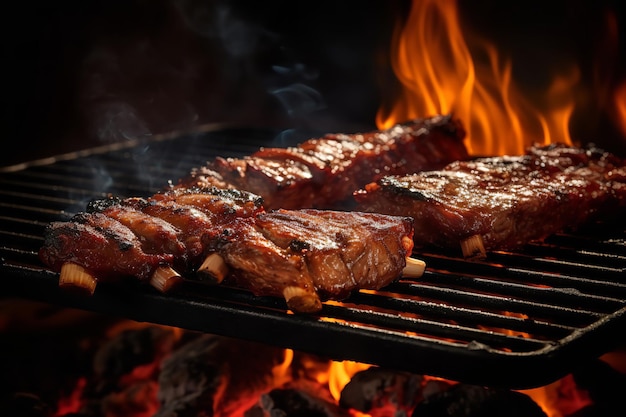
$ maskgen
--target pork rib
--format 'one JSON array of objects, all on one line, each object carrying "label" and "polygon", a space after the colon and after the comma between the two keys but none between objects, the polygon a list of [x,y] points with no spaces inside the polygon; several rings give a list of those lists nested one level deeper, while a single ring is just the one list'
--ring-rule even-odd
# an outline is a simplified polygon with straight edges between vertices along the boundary
[{"label": "pork rib", "polygon": [[117,280],[123,277],[133,277],[147,282],[164,269],[193,274],[204,258],[217,254],[229,270],[228,281],[239,287],[249,289],[257,295],[284,296],[289,308],[296,312],[318,312],[324,299],[342,299],[358,288],[379,289],[400,277],[412,250],[412,222],[410,218],[377,214],[308,210],[281,210],[265,213],[258,197],[250,193],[234,190],[178,188],[174,190],[156,194],[148,199],[131,198],[127,199],[109,198],[89,203],[87,212],[77,214],[68,222],[53,222],[46,230],[45,241],[40,251],[42,261],[58,272],[67,264],[78,265],[98,280]]},{"label": "pork rib", "polygon": [[64,264],[69,263],[78,264],[92,272],[97,277],[104,280],[115,280],[130,275],[142,280],[148,280],[156,265],[171,263],[174,259],[173,254],[163,253],[146,253],[139,238],[127,227],[118,221],[101,213],[79,213],[67,222],[53,222],[47,227],[44,238],[44,243],[39,254],[42,261],[55,271],[60,271]]},{"label": "pork rib", "polygon": [[412,218],[354,212],[322,211],[311,209],[298,210],[279,210],[260,214],[252,221],[241,222],[222,236],[210,243],[234,270],[232,277],[237,286],[247,288],[258,294],[283,295],[285,288],[296,286],[306,290],[309,285],[315,289],[321,299],[343,299],[356,289],[380,289],[398,278],[412,249]]},{"label": "pork rib", "polygon": [[453,161],[467,159],[468,155],[463,141],[465,132],[459,120],[448,115],[416,120],[397,125],[387,130],[353,134],[328,134],[320,138],[310,139],[295,147],[283,148],[265,148],[243,158],[216,158],[202,167],[193,170],[189,176],[181,180],[176,186],[186,188],[192,186],[230,188],[248,191],[263,197],[266,209],[334,208],[351,203],[353,191],[386,175],[400,175],[440,168]]},{"label": "pork rib", "polygon": [[626,207],[626,165],[624,160],[591,145],[584,148],[556,144],[547,146],[534,146],[529,148],[525,155],[485,158],[451,163],[442,170],[423,172],[405,176],[390,176],[369,184],[354,194],[359,210],[414,217],[414,238],[416,246],[435,246],[458,249],[460,243],[479,235],[486,251],[501,249],[516,249],[533,240],[537,240],[567,228],[576,228],[592,216]]},{"label": "pork rib", "polygon": [[237,190],[204,189],[192,189],[158,193],[148,199],[134,198],[123,199],[114,197],[93,201],[87,205],[86,212],[77,213],[70,221],[50,223],[44,233],[44,242],[39,252],[40,259],[47,265],[58,272],[65,263],[73,263],[84,267],[100,280],[109,280],[132,276],[143,281],[148,280],[159,266],[165,265],[186,271],[206,253],[202,240],[206,234],[219,233],[220,227],[234,219],[250,217],[263,210],[260,197]]}]

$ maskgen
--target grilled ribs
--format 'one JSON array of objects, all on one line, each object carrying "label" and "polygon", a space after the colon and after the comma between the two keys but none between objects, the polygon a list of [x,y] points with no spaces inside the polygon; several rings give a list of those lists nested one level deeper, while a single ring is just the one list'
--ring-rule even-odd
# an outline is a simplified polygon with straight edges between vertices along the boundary
[{"label": "grilled ribs", "polygon": [[282,295],[292,310],[311,312],[321,308],[320,298],[342,299],[357,288],[379,289],[401,275],[413,246],[411,219],[405,216],[324,211],[318,209],[338,209],[358,187],[388,174],[399,174],[441,167],[452,161],[466,159],[468,155],[463,142],[465,133],[459,121],[449,116],[438,116],[427,119],[414,120],[383,131],[375,131],[359,134],[331,134],[288,148],[265,148],[245,158],[216,158],[166,190],[147,198],[109,198],[88,204],[87,211],[66,222],[55,222],[47,228],[39,258],[57,272],[68,265],[91,278],[91,292],[97,279],[106,280],[129,276],[145,280],[162,289],[170,274],[191,273],[220,282],[225,279],[258,295]]},{"label": "grilled ribs", "polygon": [[39,253],[41,260],[53,270],[60,271],[65,263],[76,263],[87,269],[101,280],[115,280],[125,276],[134,276],[141,280],[148,280],[155,267],[161,264],[171,263],[174,259],[174,255],[170,253],[147,253],[139,237],[128,228],[118,221],[101,213],[79,213],[73,217],[71,221],[63,222],[53,222],[46,228],[44,243]]},{"label": "grilled ribs", "polygon": [[356,289],[379,289],[399,277],[412,250],[412,222],[410,218],[377,214],[307,210],[281,210],[266,212],[261,204],[261,199],[253,194],[231,189],[224,190],[213,187],[206,189],[178,189],[156,194],[148,199],[134,198],[122,199],[113,197],[89,203],[86,212],[75,215],[70,221],[53,223],[48,226],[39,258],[57,272],[68,263],[79,265],[99,280],[115,280],[125,276],[147,281],[163,266],[185,273],[194,273],[204,258],[217,254],[230,271],[227,280],[237,286],[248,289],[257,295],[283,296],[294,312],[314,312],[320,310],[322,299],[343,299]]},{"label": "grilled ribs", "polygon": [[[316,298],[341,300],[357,289],[380,289],[399,277],[412,250],[412,222],[411,218],[352,212],[283,209],[275,211],[260,213],[253,219],[245,219],[237,222],[225,230],[221,236],[208,242],[208,246],[221,255],[232,269],[232,273],[227,280],[239,287],[246,288],[259,295],[284,296],[293,310],[318,310],[321,306]],[[318,296],[305,296],[312,291],[316,291]],[[300,294],[304,297],[293,297],[289,294]]]},{"label": "grilled ribs", "polygon": [[186,188],[196,186],[206,187],[231,188],[248,191],[263,197],[266,209],[290,209],[311,208],[326,209],[348,208],[353,203],[352,196],[353,191],[386,175],[403,175],[425,170],[438,169],[453,161],[467,159],[468,155],[463,141],[465,132],[460,122],[448,115],[416,120],[394,126],[386,131],[374,131],[358,134],[330,134],[306,141],[296,147],[280,148],[265,148],[243,158],[217,158],[194,170],[175,186]]},{"label": "grilled ribs", "polygon": [[[534,240],[540,240],[553,233],[578,227],[593,216],[626,208],[626,161],[591,145],[584,148],[557,144],[529,147],[524,155],[486,158],[451,163],[442,170],[423,172],[405,176],[389,176],[369,184],[354,194],[359,210],[414,217],[414,244],[419,247],[431,246],[457,249],[459,244],[480,235],[484,247],[480,251],[517,249]],[[475,255],[469,249],[465,256]]]},{"label": "grilled ribs", "polygon": [[124,199],[113,197],[93,201],[87,205],[86,212],[77,213],[70,221],[50,223],[44,232],[44,243],[39,252],[41,260],[53,269],[59,271],[64,263],[70,262],[80,265],[102,280],[131,276],[147,281],[157,266],[166,264],[186,271],[205,253],[205,246],[202,241],[204,234],[213,233],[223,225],[236,218],[250,217],[263,210],[260,197],[234,190],[220,190],[213,188],[204,190],[197,189],[179,190],[156,194],[149,199],[135,198]]}]

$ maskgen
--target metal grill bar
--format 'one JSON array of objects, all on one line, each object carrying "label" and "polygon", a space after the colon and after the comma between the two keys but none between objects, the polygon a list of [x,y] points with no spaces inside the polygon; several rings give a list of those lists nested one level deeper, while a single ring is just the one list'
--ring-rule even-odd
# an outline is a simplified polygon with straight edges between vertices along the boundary
[{"label": "metal grill bar", "polygon": [[189,135],[142,143],[133,147],[94,154],[85,153],[0,174],[0,230],[3,286],[0,295],[31,299],[123,317],[247,339],[319,354],[338,360],[347,359],[472,383],[513,388],[528,388],[552,382],[570,372],[574,363],[594,358],[626,342],[623,327],[626,323],[626,221],[599,221],[574,233],[559,233],[540,243],[532,243],[519,252],[493,252],[483,261],[465,260],[456,253],[429,251],[414,254],[427,262],[427,271],[419,280],[402,279],[380,291],[360,291],[343,302],[326,302],[320,315],[290,315],[283,300],[256,296],[240,289],[195,282],[191,276],[172,293],[164,295],[133,281],[121,286],[101,283],[93,297],[82,296],[58,289],[58,275],[45,269],[37,257],[44,229],[50,221],[69,219],[71,215],[84,209],[87,201],[111,193],[123,196],[149,196],[187,174],[189,170],[216,156],[244,156],[263,146],[275,145],[273,132],[220,130],[199,135]]}]

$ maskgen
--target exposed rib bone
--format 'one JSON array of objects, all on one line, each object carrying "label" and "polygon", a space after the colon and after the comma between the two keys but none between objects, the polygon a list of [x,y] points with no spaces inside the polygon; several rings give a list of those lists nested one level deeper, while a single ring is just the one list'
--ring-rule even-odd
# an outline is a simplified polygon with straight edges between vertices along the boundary
[{"label": "exposed rib bone", "polygon": [[312,313],[320,311],[322,307],[321,301],[316,293],[297,286],[288,286],[283,291],[283,295],[290,309],[295,312]]},{"label": "exposed rib bone", "polygon": [[486,257],[486,251],[484,245],[482,236],[477,234],[465,239],[460,242],[462,253],[465,258],[476,258],[481,259]]},{"label": "exposed rib bone", "polygon": [[154,272],[150,280],[150,284],[158,290],[164,293],[169,291],[171,288],[182,280],[180,274],[174,270],[169,266],[159,266]]},{"label": "exposed rib bone", "polygon": [[94,293],[97,284],[97,280],[81,266],[75,263],[67,262],[61,267],[59,281],[59,286],[64,287],[75,287],[87,291],[90,295]]},{"label": "exposed rib bone", "polygon": [[201,275],[202,277],[207,278],[217,284],[221,283],[227,275],[229,270],[228,266],[222,257],[217,253],[213,253],[209,255],[198,269],[197,274]]},{"label": "exposed rib bone", "polygon": [[403,277],[411,278],[415,278],[420,277],[423,275],[426,265],[424,261],[408,257],[406,259],[406,265],[402,272]]}]

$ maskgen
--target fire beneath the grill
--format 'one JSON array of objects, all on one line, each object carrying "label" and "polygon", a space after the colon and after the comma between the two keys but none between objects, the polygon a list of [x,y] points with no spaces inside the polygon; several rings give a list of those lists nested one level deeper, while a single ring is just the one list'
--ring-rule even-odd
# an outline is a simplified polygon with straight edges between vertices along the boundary
[{"label": "fire beneath the grill", "polygon": [[[319,356],[237,339],[183,330],[179,328],[148,324],[33,303],[18,310],[8,301],[1,310],[8,336],[0,347],[9,354],[8,338],[21,357],[45,341],[51,330],[65,337],[54,341],[41,356],[30,359],[30,367],[19,361],[5,366],[2,383],[8,394],[0,411],[46,417],[123,417],[210,416],[246,417],[303,415],[310,416],[482,416],[559,417],[591,415],[613,416],[612,410],[623,409],[618,392],[626,387],[625,357],[616,353],[615,360],[609,356],[578,367],[570,374],[548,386],[527,390],[512,390],[471,385],[429,376],[392,370],[351,361],[337,362]],[[28,386],[38,388],[37,392],[28,392]]]}]

